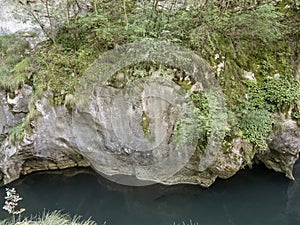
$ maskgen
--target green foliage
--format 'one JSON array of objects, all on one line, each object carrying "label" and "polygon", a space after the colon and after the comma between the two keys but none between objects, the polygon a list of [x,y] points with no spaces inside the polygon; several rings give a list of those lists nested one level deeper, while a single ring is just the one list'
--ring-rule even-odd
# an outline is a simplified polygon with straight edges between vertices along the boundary
[{"label": "green foliage", "polygon": [[[6,89],[11,91],[15,90],[23,84],[26,78],[21,74],[19,73],[22,59],[25,57],[29,49],[29,45],[27,41],[22,40],[22,39],[15,35],[5,35],[0,37],[0,86]],[[16,72],[14,69],[15,65],[19,65]],[[23,65],[26,62],[24,61]]]},{"label": "green foliage", "polygon": [[265,97],[267,102],[274,105],[279,109],[286,105],[291,105],[295,103],[296,101],[300,100],[300,81],[295,79],[288,79],[286,78],[276,79],[272,78],[274,79],[268,79],[264,84],[264,86],[261,85],[261,89],[266,91],[266,95]]},{"label": "green foliage", "polygon": [[[38,62],[36,67],[40,68],[39,74],[34,78],[36,86],[40,86],[42,90],[49,89],[55,91],[56,103],[63,103],[66,93],[72,94],[76,81],[83,73],[89,64],[102,52],[128,42],[144,39],[163,39],[179,43],[194,50],[209,61],[211,65],[217,66],[213,56],[217,53],[225,56],[226,63],[225,68],[219,79],[230,102],[235,104],[241,92],[245,89],[241,81],[242,70],[253,71],[264,76],[275,72],[292,74],[294,70],[291,61],[291,53],[283,54],[288,48],[287,44],[283,37],[288,26],[282,22],[285,14],[279,11],[276,5],[270,4],[255,7],[251,10],[235,11],[233,7],[225,9],[213,3],[207,3],[205,7],[197,8],[171,10],[157,10],[154,5],[147,2],[126,1],[126,10],[128,21],[124,20],[124,9],[121,1],[98,1],[97,10],[90,10],[84,15],[77,15],[69,20],[60,30],[55,40],[57,47],[46,46],[34,56],[34,61]],[[240,91],[231,92],[232,88]],[[275,48],[269,46],[280,46]]]},{"label": "green foliage", "polygon": [[53,211],[55,212],[44,213],[42,216],[33,218],[26,218],[21,220],[16,223],[14,222],[16,221],[4,220],[0,221],[0,225],[12,225],[16,224],[23,225],[96,225],[95,221],[89,220],[84,221],[79,217],[77,216],[72,218],[68,215],[62,213],[58,211]]},{"label": "green foliage", "polygon": [[[77,84],[78,79],[83,75],[86,68],[104,52],[125,43],[146,39],[155,40],[160,39],[178,43],[190,49],[208,61],[216,71],[218,65],[224,61],[224,67],[217,77],[224,91],[228,107],[235,111],[241,121],[239,125],[243,132],[243,136],[261,148],[265,147],[263,141],[270,128],[270,114],[277,110],[283,111],[287,108],[294,105],[299,98],[299,82],[292,78],[295,73],[295,59],[298,54],[300,27],[299,1],[284,1],[259,5],[250,1],[237,2],[233,1],[224,6],[219,1],[207,1],[206,5],[188,9],[172,9],[160,10],[147,1],[126,1],[126,17],[122,1],[97,1],[96,8],[88,8],[86,14],[82,15],[77,14],[69,18],[66,23],[62,25],[53,42],[41,45],[31,57],[25,59],[27,44],[14,37],[0,37],[0,85],[11,90],[18,88],[23,82],[33,84],[35,95],[49,89],[53,94],[53,103],[58,104],[66,103],[66,96],[72,96]],[[135,66],[125,69],[114,76],[109,81],[110,85],[117,88],[122,88],[133,80],[147,76],[155,71],[160,71],[163,77],[169,77],[187,91],[191,88],[191,83],[174,79],[176,75],[172,68],[161,68],[157,65],[142,65],[146,67]],[[195,105],[194,118],[202,126],[199,132],[204,137],[210,130],[210,117],[205,98],[201,94],[189,93]],[[255,75],[257,82],[244,82],[243,71],[252,71]],[[184,133],[185,127],[190,127],[191,121],[182,121],[176,128],[178,132]],[[262,125],[265,129],[258,126],[255,115],[265,121]],[[145,132],[149,132],[147,119],[143,127]],[[271,78],[277,73],[281,74],[280,79]],[[300,113],[294,112],[294,118],[298,118]],[[289,4],[293,7],[287,10],[285,4]],[[63,9],[59,12],[68,12],[69,9]],[[220,59],[215,58],[216,54],[221,55]],[[183,136],[189,136],[187,131]],[[49,35],[54,39],[54,34]],[[242,97],[247,93],[247,98]]]},{"label": "green foliage", "polygon": [[294,49],[290,49],[290,44],[284,36],[291,28],[282,22],[285,15],[279,11],[277,7],[272,4],[267,4],[250,9],[252,10],[238,11],[230,8],[225,10],[212,4],[210,7],[197,11],[197,18],[195,21],[194,29],[190,30],[189,35],[188,47],[192,48],[200,55],[206,59],[210,64],[216,68],[220,61],[215,59],[216,54],[224,57],[224,61],[225,67],[218,78],[227,98],[229,105],[236,105],[241,97],[247,89],[243,83],[242,75],[244,71],[253,71],[260,79],[276,73],[280,73],[284,76],[290,76],[295,73],[292,58]]},{"label": "green foliage", "polygon": [[188,11],[182,10],[161,10],[159,11],[155,10],[153,5],[148,3],[142,4],[138,4],[130,17],[128,30],[129,38],[133,41],[143,39],[161,39],[182,43],[188,38],[187,34],[188,30],[192,29],[193,25],[196,23],[192,21],[192,16]]},{"label": "green foliage", "polygon": [[240,104],[236,108],[236,113],[240,116],[239,127],[243,132],[243,136],[249,141],[256,144],[261,149],[265,149],[266,147],[265,139],[272,129],[272,114],[276,111],[284,112],[289,109],[289,107],[296,105],[296,102],[300,100],[300,81],[293,78],[266,78],[263,82],[259,83],[251,81],[247,82],[248,93],[247,94],[247,98],[242,100]]},{"label": "green foliage", "polygon": [[38,75],[33,77],[33,84],[37,91],[41,92],[46,90],[50,90],[53,94],[54,98],[53,100],[55,104],[63,104],[64,96],[68,93],[73,93],[77,81],[78,75],[78,71],[76,53],[72,51],[62,50],[54,46],[49,46],[44,49],[41,49],[36,52],[33,60],[33,64],[34,64],[39,68]]},{"label": "green foliage", "polygon": [[24,124],[22,123],[20,124],[15,126],[10,129],[8,134],[9,142],[14,144],[15,143],[18,141],[19,141],[23,140],[25,133],[24,128]]},{"label": "green foliage", "polygon": [[202,144],[206,142],[207,137],[211,131],[212,127],[212,118],[207,97],[205,93],[197,93],[188,91],[190,97],[192,101],[193,105],[189,105],[189,107],[185,107],[192,110],[187,112],[187,114],[183,115],[183,119],[179,120],[175,125],[174,132],[174,137],[175,143],[179,144],[180,143],[184,143],[188,141],[193,137],[197,136],[199,137],[198,142]]},{"label": "green foliage", "polygon": [[[173,137],[175,144],[176,142],[176,147],[180,147],[180,145],[186,145],[190,143],[188,142],[193,140],[191,139],[198,136],[198,131],[200,131],[200,128],[199,130],[201,120],[200,113],[199,109],[195,108],[194,109],[194,110],[185,115],[184,114],[182,119],[176,122],[173,133]],[[203,133],[199,133],[200,135],[202,134],[203,136]]]},{"label": "green foliage", "polygon": [[234,13],[230,20],[231,28],[230,26],[230,31],[229,35],[230,35],[239,39],[252,39],[256,40],[258,39],[263,42],[268,44],[274,41],[279,40],[283,38],[283,31],[285,28],[284,24],[281,23],[281,19],[283,18],[283,14],[277,10],[273,4],[266,4],[256,8],[255,10],[249,12],[243,13]]},{"label": "green foliage", "polygon": [[257,109],[264,109],[268,107],[268,106],[265,100],[266,96],[266,94],[257,83],[252,81],[248,81],[247,83],[246,81],[247,89],[248,93],[244,94],[246,95],[245,97],[240,99],[240,104],[237,105],[235,109],[240,115],[244,115],[248,113],[250,111]]},{"label": "green foliage", "polygon": [[[243,12],[236,12],[231,10],[223,11],[218,6],[214,6],[204,9],[206,10],[201,9],[197,12],[197,16],[199,17],[197,26],[195,30],[192,30],[191,37],[191,41],[194,47],[201,48],[205,47],[208,43],[208,47],[212,47],[216,50],[222,46],[218,46],[219,38],[220,37],[227,39],[229,38],[233,41],[242,40],[252,41],[266,43],[270,43],[282,39],[283,37],[285,26],[280,21],[284,15],[277,11],[275,7],[271,4],[267,4],[256,8],[254,10]],[[209,52],[209,49],[205,50]],[[207,43],[204,42],[206,39]]]},{"label": "green foliage", "polygon": [[246,83],[248,88],[247,99],[243,99],[241,103],[237,106],[237,112],[243,114],[247,114],[247,112],[256,109],[266,109],[271,112],[278,111],[283,111],[287,107],[295,105],[298,100],[300,100],[300,81],[294,78],[288,78],[282,77],[284,78],[266,78],[263,82],[257,83],[258,82],[249,81]]},{"label": "green foliage", "polygon": [[[18,84],[19,88],[23,83],[31,84],[31,78],[35,72],[34,68],[30,65],[30,57],[28,57],[24,59],[17,64],[15,66],[12,72],[13,72],[13,76],[16,84]],[[15,89],[17,89],[16,87]]]},{"label": "green foliage", "polygon": [[212,129],[211,124],[212,116],[210,110],[210,108],[207,96],[205,93],[199,93],[189,92],[189,94],[195,106],[195,111],[198,124],[199,133],[202,138],[206,137]]},{"label": "green foliage", "polygon": [[272,117],[272,113],[269,112],[265,110],[255,110],[249,112],[245,115],[243,117],[239,122],[239,126],[241,129],[243,133],[243,137],[250,142],[254,143],[259,149],[260,150],[266,150],[267,148],[266,140],[268,136],[272,130],[272,125],[274,121]]}]

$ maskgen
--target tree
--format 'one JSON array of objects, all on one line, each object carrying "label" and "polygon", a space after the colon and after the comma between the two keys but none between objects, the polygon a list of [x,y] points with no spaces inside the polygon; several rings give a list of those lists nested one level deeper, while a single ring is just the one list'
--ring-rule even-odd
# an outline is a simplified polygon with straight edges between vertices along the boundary
[{"label": "tree", "polygon": [[62,1],[48,0],[33,1],[23,0],[19,0],[18,3],[21,9],[18,13],[26,14],[25,20],[30,20],[33,24],[37,24],[41,29],[45,36],[51,40],[55,45],[55,39],[58,29],[61,25],[65,23],[70,24],[70,17],[77,17],[77,15],[84,12],[88,8],[89,1],[83,0],[60,0]]}]

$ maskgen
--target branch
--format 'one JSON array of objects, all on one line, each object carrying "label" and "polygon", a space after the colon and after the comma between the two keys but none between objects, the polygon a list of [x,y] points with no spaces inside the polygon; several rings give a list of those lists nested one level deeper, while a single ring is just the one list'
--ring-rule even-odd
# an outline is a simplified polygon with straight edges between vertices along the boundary
[{"label": "branch", "polygon": [[49,19],[50,33],[51,37],[50,38],[52,41],[55,46],[55,40],[54,29],[53,25],[54,26],[53,24],[52,17],[49,10],[49,4],[48,0],[46,0],[45,4],[46,8],[47,16]]},{"label": "branch", "polygon": [[123,0],[123,6],[124,12],[124,16],[126,23],[126,30],[128,30],[128,19],[126,9],[126,0]]}]

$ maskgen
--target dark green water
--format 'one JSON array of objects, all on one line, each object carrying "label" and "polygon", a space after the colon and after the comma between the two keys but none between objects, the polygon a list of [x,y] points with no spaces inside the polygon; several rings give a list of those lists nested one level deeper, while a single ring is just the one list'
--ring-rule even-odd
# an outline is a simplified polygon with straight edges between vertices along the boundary
[{"label": "dark green water", "polygon": [[[268,170],[262,166],[257,165],[251,170],[245,170],[228,180],[218,180],[210,189],[204,189],[197,186],[185,185],[169,186],[156,185],[144,187],[128,187],[115,184],[108,181],[89,170],[84,173],[80,173],[74,176],[68,176],[72,171],[62,174],[48,174],[42,173],[30,175],[14,183],[9,187],[15,187],[23,198],[21,206],[26,208],[27,215],[45,211],[59,209],[72,215],[79,214],[86,218],[92,217],[99,224],[103,224],[105,220],[107,225],[167,225],[192,220],[200,225],[300,225],[300,183],[292,182],[280,175]],[[300,162],[295,169],[296,178],[300,181]],[[1,187],[1,203],[3,206],[5,191]],[[0,218],[4,219],[8,215],[1,209]]]}]

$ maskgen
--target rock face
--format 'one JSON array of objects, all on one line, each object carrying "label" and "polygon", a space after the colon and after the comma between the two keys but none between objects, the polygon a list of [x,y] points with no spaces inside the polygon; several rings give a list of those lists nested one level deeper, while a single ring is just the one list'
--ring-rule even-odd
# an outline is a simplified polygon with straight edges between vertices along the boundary
[{"label": "rock face", "polygon": [[[28,112],[29,95],[30,86],[24,86],[18,93],[14,99],[10,99],[8,95],[2,89],[0,92],[1,101],[0,106],[0,117],[1,145],[0,150],[1,154],[0,167],[2,175],[1,183],[5,184],[17,179],[21,175],[27,174],[34,171],[62,169],[67,168],[81,166],[88,166],[89,164],[76,150],[71,133],[71,126],[67,123],[71,122],[69,112],[63,107],[51,108],[45,99],[36,104],[40,107],[40,111],[41,115],[32,124],[33,128],[33,132],[29,134],[25,133],[22,141],[13,143],[7,137],[8,132],[25,118],[26,114],[23,112]],[[43,107],[40,105],[44,102],[47,106]]]},{"label": "rock face", "polygon": [[[238,137],[233,138],[224,143],[210,164],[204,168],[199,166],[203,161],[205,149],[191,145],[187,147],[196,147],[190,151],[172,150],[172,136],[170,132],[173,128],[180,115],[180,111],[176,107],[178,102],[185,102],[177,95],[178,89],[168,83],[154,83],[139,80],[139,83],[134,83],[130,89],[121,91],[116,88],[108,86],[94,90],[88,104],[81,108],[71,111],[64,106],[52,106],[48,99],[52,99],[51,93],[45,93],[43,97],[35,102],[35,106],[38,113],[31,122],[31,132],[23,133],[23,129],[17,129],[17,125],[22,123],[29,111],[29,97],[32,92],[32,87],[25,85],[13,93],[7,93],[0,89],[0,150],[1,154],[0,163],[0,176],[1,184],[6,184],[19,178],[20,175],[24,175],[35,171],[63,169],[73,167],[85,167],[90,166],[108,178],[119,183],[135,185],[147,185],[144,181],[157,182],[170,185],[183,183],[196,184],[206,187],[210,186],[218,178],[227,179],[246,166],[252,164],[255,158],[263,162],[266,166],[279,172],[285,173],[288,178],[293,179],[292,171],[300,152],[300,129],[296,121],[279,116],[276,121],[281,121],[281,125],[268,139],[269,150],[264,153],[257,153],[253,145]],[[128,175],[137,177],[139,179],[121,181],[119,177],[111,177],[111,175]],[[167,101],[162,99],[162,93],[174,97]],[[14,140],[13,136],[22,137],[22,140]],[[173,155],[172,160],[163,160]],[[131,99],[123,99],[130,95]],[[143,89],[138,85],[143,84]]]},{"label": "rock face", "polygon": [[21,30],[28,30],[28,29],[32,30],[33,26],[32,24],[28,23],[23,23],[15,18],[14,19],[13,10],[14,12],[16,6],[15,2],[14,2],[10,0],[0,0],[0,6],[1,4],[0,13],[0,35],[10,33],[14,33]]},{"label": "rock face", "polygon": [[[226,179],[232,176],[239,170],[252,163],[255,156],[269,167],[277,171],[285,173],[289,178],[293,179],[292,170],[300,151],[300,132],[295,120],[283,120],[281,128],[268,138],[269,151],[264,154],[257,154],[253,146],[241,138],[237,137],[227,141],[206,168],[200,167],[204,149],[197,148],[193,149],[194,142],[188,143],[187,148],[192,147],[192,152],[173,151],[173,160],[167,161],[162,160],[171,156],[170,149],[175,148],[174,143],[170,142],[172,136],[171,132],[180,114],[180,110],[174,106],[185,101],[175,94],[179,91],[167,83],[158,88],[150,83],[144,83],[144,87],[140,90],[138,85],[134,85],[135,97],[142,98],[141,104],[137,106],[135,98],[131,100],[129,107],[120,107],[129,102],[123,98],[132,93],[126,91],[120,92],[116,89],[111,87],[103,88],[93,94],[93,98],[89,105],[82,110],[70,112],[65,106],[54,106],[47,100],[52,98],[50,93],[34,103],[39,115],[30,123],[31,132],[27,133],[16,126],[22,123],[30,112],[28,108],[32,87],[25,85],[14,93],[8,93],[0,89],[0,176],[1,184],[6,184],[24,175],[36,171],[92,166],[96,171],[109,175],[133,175],[142,180],[148,180],[170,185],[183,183],[196,184],[206,187],[210,186],[218,177]],[[4,20],[3,17],[11,18],[12,7],[2,7],[0,11],[0,21],[4,21],[0,26],[0,34],[15,32],[9,27],[19,27],[10,24],[12,20]],[[153,99],[153,95],[159,97],[163,94],[176,97],[166,100]],[[178,5],[173,7],[184,7],[188,1],[178,1]],[[203,90],[195,85],[190,89],[202,91]],[[0,0],[1,5],[7,5],[8,0]],[[14,136],[21,137],[21,140],[15,140]],[[244,74],[253,79],[251,75]],[[156,149],[159,144],[160,148]],[[201,3],[205,1],[197,1]]]},{"label": "rock face", "polygon": [[276,170],[274,171],[285,173],[288,178],[294,179],[292,174],[294,165],[299,157],[300,147],[300,129],[295,121],[291,120],[285,120],[282,125],[280,129],[269,137],[268,141],[269,151],[268,153],[262,155],[258,155],[258,157],[267,167]]},{"label": "rock face", "polygon": [[[48,8],[49,12],[47,12],[45,5],[45,1],[35,0],[30,1],[22,0],[17,1],[11,0],[0,0],[0,35],[4,35],[8,34],[17,33],[29,42],[32,47],[44,40],[51,35],[55,36],[58,30],[58,27],[62,25],[66,20],[66,12],[71,16],[78,13],[82,14],[86,13],[90,6],[89,1],[85,0],[81,0],[75,1],[80,5],[80,9],[76,6],[72,5],[71,7],[67,8],[66,4],[71,4],[64,1],[48,1]],[[50,17],[55,32],[54,34],[50,34]],[[35,19],[27,15],[30,14],[34,14],[36,19]],[[37,18],[39,21],[37,22],[36,20]]]},{"label": "rock face", "polygon": [[[299,123],[300,119],[296,121],[290,119],[285,119],[283,115],[278,115],[278,121],[281,121],[281,125],[279,129],[268,138],[269,152],[262,155],[258,155],[258,157],[267,167],[276,170],[274,171],[285,173],[288,178],[294,179],[293,174],[293,169],[295,164],[299,157],[300,147],[300,130]],[[300,62],[297,67],[296,78],[300,80]],[[296,106],[296,110],[300,111],[300,102],[299,99]]]},{"label": "rock face", "polygon": [[[2,184],[8,183],[16,179],[21,175],[27,174],[34,171],[62,169],[72,167],[92,165],[97,171],[109,175],[121,174],[132,175],[131,168],[127,167],[132,163],[136,163],[147,164],[154,156],[149,156],[143,151],[134,151],[128,148],[116,148],[120,140],[115,136],[103,134],[113,128],[108,126],[110,122],[108,117],[111,101],[102,102],[103,107],[103,111],[97,112],[102,114],[101,124],[96,124],[98,131],[97,137],[95,138],[93,127],[96,127],[93,118],[95,112],[91,108],[85,112],[79,117],[75,117],[77,120],[74,127],[74,116],[63,106],[51,106],[46,97],[36,102],[36,107],[40,114],[31,124],[32,128],[32,133],[25,133],[22,141],[11,142],[8,137],[8,132],[13,130],[13,127],[20,123],[25,117],[28,110],[28,96],[31,92],[31,88],[25,85],[22,89],[18,91],[13,99],[5,92],[1,90],[0,118],[1,136],[2,134],[0,168],[2,175]],[[210,167],[203,171],[199,171],[199,161],[200,149],[196,150],[191,157],[180,170],[172,176],[158,181],[165,184],[173,184],[184,183],[199,184],[203,186],[208,186],[212,184],[217,177],[227,178],[235,174],[245,164],[244,149],[248,145],[239,138],[233,140],[232,144],[220,152],[215,162]],[[157,170],[145,170],[141,173],[135,173],[141,180],[151,177],[155,177],[159,171]],[[167,126],[170,119],[157,118],[158,131],[165,132],[163,122]],[[99,149],[98,154],[103,155],[102,160],[99,160],[99,155],[96,156],[89,150],[95,146]],[[107,152],[118,149],[118,152],[112,152],[113,157],[107,158]],[[106,92],[112,97],[115,90],[111,89]],[[163,165],[164,169],[168,169],[171,166]],[[148,108],[148,114],[153,109]],[[158,136],[164,134],[159,132]]]},{"label": "rock face", "polygon": [[[81,117],[76,117],[63,106],[52,106],[45,97],[36,102],[36,107],[40,114],[31,124],[33,133],[25,133],[22,141],[11,142],[8,137],[8,132],[23,120],[28,112],[28,96],[31,92],[31,88],[26,85],[15,93],[15,97],[11,98],[4,90],[0,91],[1,102],[0,106],[1,156],[0,164],[1,176],[1,183],[5,184],[17,179],[21,176],[35,171],[61,169],[73,167],[82,167],[91,166],[99,172],[109,175],[123,174],[132,176],[131,168],[127,168],[133,161],[147,164],[147,160],[151,160],[150,156],[145,155],[143,151],[134,151],[128,148],[116,148],[120,141],[115,137],[103,134],[113,128],[108,126],[107,110],[111,103],[108,98],[106,102],[102,102],[103,110],[96,112],[102,114],[101,124],[96,124],[92,118],[96,115],[92,107],[81,113]],[[255,153],[253,146],[240,138],[235,138],[222,147],[213,163],[203,171],[198,168],[202,150],[197,148],[186,164],[177,172],[166,179],[159,180],[159,182],[170,185],[183,183],[196,184],[207,187],[211,185],[218,177],[226,179],[232,176],[239,170],[248,164],[251,164]],[[270,136],[268,143],[270,149],[269,153],[257,157],[270,168],[285,173],[289,178],[293,179],[292,172],[293,166],[298,158],[300,147],[300,133],[295,121],[288,120],[283,123],[282,128]],[[134,174],[141,180],[148,178],[158,171],[152,170]],[[96,146],[104,158],[99,161],[89,150]],[[113,159],[107,158],[107,152],[111,153],[112,149],[119,149],[119,153],[115,151]],[[109,96],[114,96],[115,90],[111,88],[106,91]],[[98,137],[94,139],[94,128],[96,128]],[[159,121],[162,125],[167,121]],[[77,120],[74,127],[74,118]],[[115,156],[120,161],[115,161]]]}]

